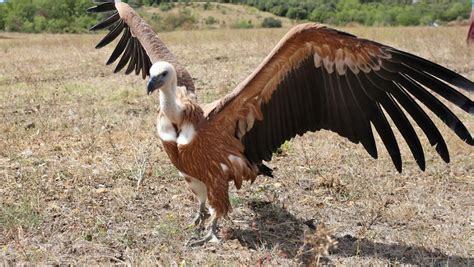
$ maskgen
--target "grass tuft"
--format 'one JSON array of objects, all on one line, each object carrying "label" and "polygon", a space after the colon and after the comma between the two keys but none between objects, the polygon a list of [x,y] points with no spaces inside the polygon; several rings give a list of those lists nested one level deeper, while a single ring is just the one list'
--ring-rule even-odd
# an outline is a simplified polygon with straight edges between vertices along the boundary
[{"label": "grass tuft", "polygon": [[19,228],[31,228],[36,226],[42,223],[43,219],[39,209],[35,206],[36,200],[33,200],[26,196],[24,196],[19,202],[8,205],[3,205],[0,208],[0,224],[6,231]]}]

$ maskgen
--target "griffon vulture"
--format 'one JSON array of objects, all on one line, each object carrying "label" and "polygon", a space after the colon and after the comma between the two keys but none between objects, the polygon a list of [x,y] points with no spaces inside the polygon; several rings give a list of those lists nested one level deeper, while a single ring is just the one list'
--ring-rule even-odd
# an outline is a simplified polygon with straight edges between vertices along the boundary
[{"label": "griffon vulture", "polygon": [[189,245],[199,245],[211,240],[216,240],[216,225],[219,218],[226,216],[231,209],[228,193],[229,182],[233,182],[238,189],[245,180],[253,182],[259,174],[271,176],[273,171],[261,162],[271,160],[272,154],[287,140],[310,131],[325,129],[335,132],[354,143],[360,143],[374,159],[378,154],[371,125],[378,132],[397,170],[401,173],[402,165],[400,150],[392,128],[386,116],[389,116],[407,143],[419,167],[425,170],[425,159],[422,145],[407,115],[419,126],[444,161],[449,162],[448,149],[440,131],[420,105],[422,104],[446,124],[452,131],[469,145],[474,143],[469,131],[460,120],[438,97],[444,98],[469,113],[474,113],[473,101],[453,87],[474,92],[474,83],[449,69],[409,53],[321,25],[308,23],[293,27],[256,69],[230,93],[224,97],[203,108],[194,99],[195,88],[190,75],[167,48],[148,24],[127,4],[111,0],[96,0],[97,6],[90,8],[90,12],[111,12],[111,16],[91,28],[92,30],[109,29],[108,33],[96,47],[101,48],[122,35],[107,64],[119,60],[115,72],[127,67],[125,73],[141,73],[143,78],[149,77],[147,88],[148,95],[159,89],[161,111],[158,115],[158,133],[167,154],[199,201],[199,209],[194,224],[202,226],[207,216],[206,202],[210,213],[207,235]]}]

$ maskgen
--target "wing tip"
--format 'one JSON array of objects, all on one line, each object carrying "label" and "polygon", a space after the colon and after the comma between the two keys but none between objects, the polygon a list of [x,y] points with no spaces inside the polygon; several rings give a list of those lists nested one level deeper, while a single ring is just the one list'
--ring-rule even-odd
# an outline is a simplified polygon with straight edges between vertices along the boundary
[{"label": "wing tip", "polygon": [[469,101],[471,102],[467,103],[465,107],[462,107],[462,109],[467,111],[470,115],[474,115],[474,103],[473,101]]},{"label": "wing tip", "polygon": [[[393,154],[390,155],[394,164],[398,172],[398,173],[402,173],[402,161],[400,151],[398,147],[397,146],[397,150],[392,152]],[[390,154],[390,150],[389,153]]]},{"label": "wing tip", "polygon": [[402,163],[400,162],[401,163],[396,163],[394,162],[395,167],[398,173],[402,173]]},{"label": "wing tip", "polygon": [[104,1],[98,2],[96,2],[96,6],[90,7],[86,9],[86,12],[91,13],[99,13],[111,11],[116,10],[115,4],[114,0],[109,0],[111,1],[102,2]]},{"label": "wing tip", "polygon": [[422,172],[423,170],[423,173],[426,169],[426,163],[424,159],[422,160],[418,160],[416,161],[418,165]]},{"label": "wing tip", "polygon": [[474,139],[471,137],[465,140],[464,141],[469,145],[474,146]]},{"label": "wing tip", "polygon": [[92,6],[94,7],[90,7],[86,9],[86,12],[91,13],[96,13],[97,7],[98,6]]}]

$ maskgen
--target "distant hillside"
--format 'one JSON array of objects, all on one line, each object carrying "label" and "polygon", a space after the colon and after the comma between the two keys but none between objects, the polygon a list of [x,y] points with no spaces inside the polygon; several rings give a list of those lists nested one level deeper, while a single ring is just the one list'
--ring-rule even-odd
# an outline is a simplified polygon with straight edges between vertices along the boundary
[{"label": "distant hillside", "polygon": [[[169,0],[121,0],[128,3],[139,11],[157,31],[171,31],[177,29],[249,28],[264,27],[287,27],[294,23],[307,20],[326,24],[341,25],[396,26],[446,24],[454,22],[458,23],[469,18],[471,7],[471,0],[445,0],[441,1],[425,0],[274,0],[226,0],[214,2],[200,2],[188,0],[173,1]],[[29,32],[87,32],[89,27],[96,23],[102,15],[88,14],[85,10],[95,4],[92,0],[15,0],[0,4],[0,31]]]},{"label": "distant hillside", "polygon": [[[444,0],[440,1],[426,0],[222,0],[218,2],[228,2],[252,6],[257,8],[263,11],[267,11],[279,16],[284,16],[291,19],[308,20],[322,23],[339,25],[356,24],[371,26],[395,26],[430,25],[434,23],[441,24],[448,22],[465,20],[469,18],[471,7],[471,0]],[[147,0],[153,2],[165,2],[162,0]],[[129,0],[139,2],[142,0]],[[143,4],[147,1],[143,0]]]},{"label": "distant hillside", "polygon": [[224,3],[196,2],[186,3],[162,4],[158,6],[143,6],[137,11],[158,31],[169,31],[177,29],[191,30],[196,29],[242,28],[279,27],[290,27],[293,23],[290,19],[283,17],[279,17],[269,12],[261,11],[254,7]]}]

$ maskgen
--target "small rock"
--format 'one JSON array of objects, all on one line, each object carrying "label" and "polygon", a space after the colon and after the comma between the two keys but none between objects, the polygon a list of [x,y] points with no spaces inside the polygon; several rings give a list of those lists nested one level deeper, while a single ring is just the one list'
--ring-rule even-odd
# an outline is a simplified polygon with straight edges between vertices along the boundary
[{"label": "small rock", "polygon": [[24,157],[28,157],[32,155],[33,153],[31,149],[27,149],[23,151],[22,150],[21,155],[23,155]]},{"label": "small rock", "polygon": [[32,129],[36,127],[36,126],[34,122],[27,124],[25,127],[26,130]]}]

